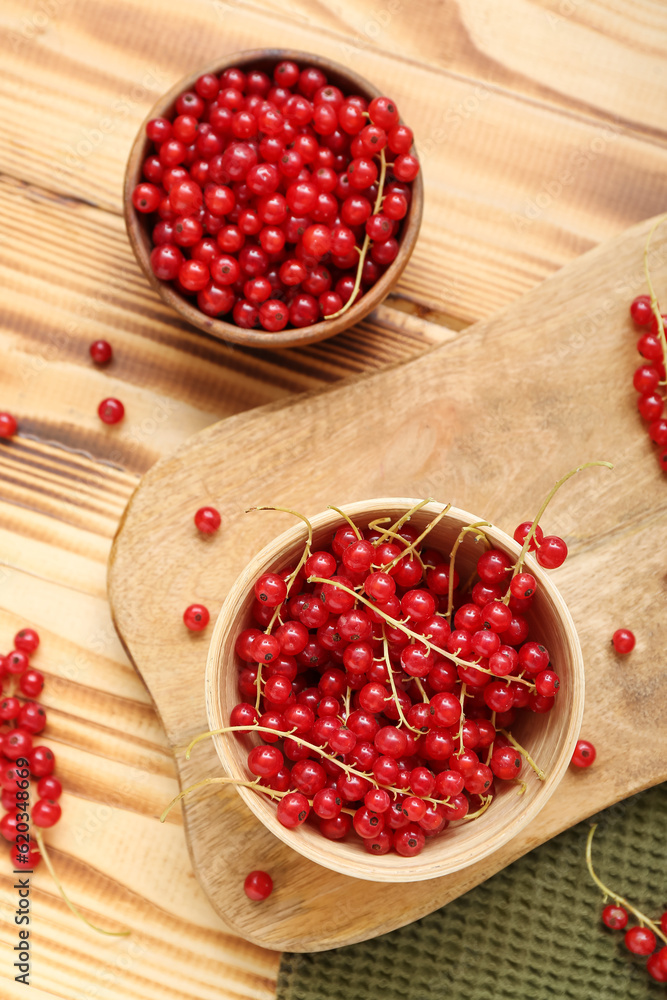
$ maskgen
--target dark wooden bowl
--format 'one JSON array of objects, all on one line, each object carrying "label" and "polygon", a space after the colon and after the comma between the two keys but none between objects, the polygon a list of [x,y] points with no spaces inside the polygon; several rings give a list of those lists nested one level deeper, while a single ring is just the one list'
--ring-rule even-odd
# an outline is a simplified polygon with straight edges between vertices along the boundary
[{"label": "dark wooden bowl", "polygon": [[278,62],[291,59],[301,66],[310,65],[318,67],[326,74],[329,81],[346,93],[357,92],[369,100],[382,94],[379,90],[355,72],[324,57],[288,49],[259,49],[235,53],[199,69],[176,84],[156,102],[140,128],[132,147],[126,170],[124,184],[124,213],[129,238],[136,257],[149,282],[164,301],[189,323],[222,340],[252,347],[272,348],[302,345],[326,339],[358,323],[384,299],[397,282],[414,248],[421,221],[423,206],[423,185],[421,172],[412,183],[412,199],[401,229],[398,255],[377,282],[343,315],[336,319],[298,328],[288,328],[276,333],[255,329],[245,329],[203,313],[169,283],[156,278],[149,264],[152,245],[148,218],[134,209],[131,198],[134,187],[141,179],[141,167],[151,145],[145,134],[146,121],[159,116],[170,116],[179,95],[192,86],[202,73],[220,73],[232,66],[250,66],[270,73]]}]

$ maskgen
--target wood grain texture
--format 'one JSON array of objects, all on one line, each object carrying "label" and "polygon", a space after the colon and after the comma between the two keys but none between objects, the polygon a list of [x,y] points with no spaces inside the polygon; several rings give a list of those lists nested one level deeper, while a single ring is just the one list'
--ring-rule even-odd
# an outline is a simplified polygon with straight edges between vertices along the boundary
[{"label": "wood grain texture", "polygon": [[[206,727],[203,682],[208,636],[186,634],[180,621],[183,607],[199,599],[216,615],[234,578],[264,544],[285,527],[285,514],[243,511],[257,504],[279,504],[311,515],[327,506],[380,495],[429,496],[465,507],[510,530],[533,513],[552,482],[586,460],[610,460],[616,470],[591,469],[569,483],[544,520],[547,531],[565,536],[571,552],[567,563],[554,577],[574,617],[583,647],[588,692],[583,732],[597,744],[600,759],[590,772],[568,773],[543,812],[528,829],[488,859],[445,878],[413,885],[372,885],[319,869],[275,840],[230,790],[186,797],[183,808],[193,860],[203,886],[225,921],[245,937],[276,949],[315,950],[369,937],[407,922],[452,899],[549,837],[617,800],[667,778],[667,677],[657,669],[662,644],[654,610],[665,605],[662,553],[654,540],[667,521],[665,483],[637,414],[630,379],[636,357],[627,301],[644,289],[641,261],[648,225],[644,223],[617,240],[584,256],[498,317],[407,365],[342,387],[229,419],[203,432],[149,472],[132,498],[111,555],[109,583],[114,622],[153,695],[173,747],[182,747]],[[273,872],[278,888],[261,909],[250,906],[240,890],[240,873],[259,865]],[[211,747],[202,746],[187,761],[176,755],[182,786],[221,772]],[[224,517],[220,533],[203,542],[190,525],[191,513],[204,501],[214,503]],[[640,642],[631,659],[620,660],[611,653],[610,636],[621,623],[635,630]],[[667,234],[663,230],[651,254],[656,286],[667,283]],[[635,736],[650,725],[652,755]]]},{"label": "wood grain texture", "polygon": [[[397,290],[409,301],[468,322],[489,316],[590,246],[661,210],[663,193],[654,178],[666,172],[667,148],[664,133],[646,124],[639,105],[652,108],[651,118],[663,118],[667,86],[657,68],[667,49],[667,17],[656,15],[654,4],[641,3],[644,33],[650,32],[651,52],[641,42],[632,4],[607,0],[597,23],[587,23],[583,9],[553,25],[547,5],[514,0],[500,7],[493,3],[419,3],[416,10],[404,0],[346,5],[336,30],[323,4],[300,10],[301,16],[231,0],[194,0],[185,6],[176,0],[126,0],[85,5],[84,0],[70,0],[30,39],[12,29],[25,14],[18,0],[9,0],[6,10],[7,28],[0,46],[6,71],[0,84],[0,110],[16,140],[2,147],[0,165],[5,174],[120,214],[124,166],[137,129],[156,97],[181,77],[222,54],[263,45],[283,45],[317,52],[354,67],[363,64],[365,75],[378,86],[400,96],[399,106],[415,132],[427,194],[425,219],[418,246]],[[346,19],[363,26],[374,18],[388,25],[362,49],[343,31]],[[26,88],[22,75],[28,58],[39,59],[40,75]],[[552,91],[557,77],[570,90],[562,107]],[[582,76],[586,76],[587,100],[575,107]],[[549,79],[525,85],[530,68]],[[615,32],[612,37],[600,22],[606,15]],[[615,84],[621,66],[624,85]],[[591,51],[600,65],[590,68]],[[527,35],[518,29],[526,17]],[[626,28],[628,43],[618,42]],[[433,46],[445,48],[443,60]],[[401,54],[401,38],[410,40]]]}]

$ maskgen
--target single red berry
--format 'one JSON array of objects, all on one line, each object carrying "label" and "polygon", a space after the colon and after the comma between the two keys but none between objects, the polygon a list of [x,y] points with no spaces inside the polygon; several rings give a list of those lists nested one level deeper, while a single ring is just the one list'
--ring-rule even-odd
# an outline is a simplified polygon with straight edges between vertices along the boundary
[{"label": "single red berry", "polygon": [[188,629],[195,632],[202,631],[207,625],[210,619],[210,615],[208,610],[204,605],[194,604],[186,608],[183,617],[184,622]]},{"label": "single red berry", "polygon": [[62,786],[59,780],[52,776],[46,776],[40,779],[37,786],[37,792],[39,797],[44,799],[55,800],[61,796],[62,792]]},{"label": "single red berry", "polygon": [[587,740],[579,739],[576,744],[571,763],[580,768],[586,768],[590,766],[594,763],[596,756],[596,751],[593,744]]},{"label": "single red berry", "polygon": [[209,507],[202,507],[195,512],[194,519],[196,528],[203,534],[212,534],[216,532],[220,526],[221,522],[221,517],[219,513],[215,508]]},{"label": "single red berry", "polygon": [[261,901],[267,898],[273,890],[273,882],[271,877],[266,872],[259,870],[254,870],[247,875],[244,882],[244,891],[247,897],[254,901]]},{"label": "single red berry", "polygon": [[135,209],[142,213],[151,213],[156,211],[162,197],[160,189],[156,185],[146,182],[142,182],[135,186],[132,195],[132,202]]},{"label": "single red berry", "polygon": [[0,438],[12,438],[17,432],[18,426],[15,417],[8,413],[4,412],[0,412]]},{"label": "single red berry", "polygon": [[560,567],[564,562],[567,556],[568,551],[567,546],[563,539],[557,536],[544,536],[537,551],[536,556],[538,563],[545,568],[550,569],[554,569]]},{"label": "single red berry", "polygon": [[622,628],[615,631],[612,637],[612,641],[615,651],[620,654],[628,654],[634,649],[636,641],[634,634],[628,629]]},{"label": "single red berry", "polygon": [[21,703],[17,697],[6,697],[0,703],[0,722],[7,722],[16,719],[21,708]]},{"label": "single red berry", "polygon": [[123,404],[117,399],[113,398],[106,398],[98,405],[98,414],[100,418],[105,424],[114,425],[122,420],[125,412]]},{"label": "single red berry", "polygon": [[518,598],[527,598],[532,596],[535,592],[537,585],[535,578],[531,573],[523,572],[516,575],[512,580],[510,584],[510,590],[512,595]]},{"label": "single red berry", "polygon": [[17,725],[28,732],[35,734],[42,732],[46,725],[47,720],[45,710],[35,702],[30,701],[23,704],[17,718]]},{"label": "single red berry", "polygon": [[14,637],[14,647],[28,654],[32,653],[38,648],[40,640],[38,634],[33,628],[21,629]]},{"label": "single red berry", "polygon": [[111,346],[106,340],[99,340],[92,342],[89,348],[89,352],[92,359],[95,364],[102,365],[108,364],[111,360],[113,355],[113,351]]},{"label": "single red berry", "polygon": [[621,929],[625,928],[628,922],[628,915],[626,911],[623,907],[613,904],[609,904],[602,910],[602,920],[605,925],[612,929]]},{"label": "single red berry", "polygon": [[370,117],[370,121],[381,129],[386,130],[391,129],[399,123],[399,115],[398,110],[394,102],[388,97],[382,96],[373,99],[368,108],[368,113]]},{"label": "single red berry", "polygon": [[11,761],[15,761],[19,758],[28,756],[33,751],[33,745],[32,734],[27,729],[16,728],[9,733],[5,735],[2,745],[4,756]]},{"label": "single red berry", "polygon": [[9,674],[21,674],[28,668],[29,664],[28,655],[23,650],[15,649],[8,654],[6,661],[6,669]]},{"label": "single red berry", "polygon": [[[533,522],[529,521],[525,521],[518,525],[514,532],[514,539],[522,546],[530,530]],[[532,552],[536,550],[537,546],[541,544],[543,537],[543,532],[540,526],[537,525],[532,539],[529,545],[528,550]]]},{"label": "single red berry", "polygon": [[645,927],[635,926],[626,931],[624,938],[626,947],[634,954],[643,955],[649,955],[655,950],[656,944],[656,936],[650,929]]},{"label": "single red berry", "polygon": [[307,799],[301,792],[290,792],[280,800],[277,809],[277,817],[280,823],[284,826],[291,829],[301,825],[306,819],[310,811],[310,807]]},{"label": "single red berry", "polygon": [[637,325],[645,326],[650,324],[653,316],[650,297],[646,295],[641,295],[634,299],[630,307],[630,315]]},{"label": "single red berry", "polygon": [[659,983],[667,983],[667,947],[664,947],[659,951],[651,955],[648,959],[646,968],[653,980]]},{"label": "single red berry", "polygon": [[48,799],[38,799],[35,803],[32,808],[31,818],[34,825],[43,828],[47,828],[51,827],[57,823],[61,817],[62,813],[62,809],[58,802]]}]

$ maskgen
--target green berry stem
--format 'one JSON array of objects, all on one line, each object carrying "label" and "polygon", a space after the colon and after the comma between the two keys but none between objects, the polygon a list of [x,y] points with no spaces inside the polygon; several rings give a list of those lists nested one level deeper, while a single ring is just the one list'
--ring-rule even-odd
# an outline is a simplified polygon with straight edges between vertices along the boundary
[{"label": "green berry stem", "polygon": [[526,760],[537,776],[540,781],[544,781],[546,777],[545,773],[536,763],[529,753],[512,735],[508,730],[500,729],[499,731]]},{"label": "green berry stem", "polygon": [[625,898],[615,893],[603,883],[594,870],[592,862],[592,842],[598,823],[592,825],[587,838],[586,851],[586,861],[589,873],[591,877],[603,894],[603,901],[610,897],[617,905],[625,908],[634,915],[642,926],[646,925],[652,930],[654,934],[667,944],[667,937],[656,923],[649,918],[641,911],[635,907]]}]

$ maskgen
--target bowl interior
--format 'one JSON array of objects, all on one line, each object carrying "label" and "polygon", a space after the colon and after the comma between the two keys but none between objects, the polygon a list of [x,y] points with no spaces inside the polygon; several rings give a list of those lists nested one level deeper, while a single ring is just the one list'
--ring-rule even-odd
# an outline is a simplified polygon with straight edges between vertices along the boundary
[{"label": "bowl interior", "polygon": [[[312,860],[344,874],[376,881],[413,881],[441,876],[472,864],[498,849],[530,822],[552,794],[568,766],[580,728],[583,709],[583,661],[574,625],[559,592],[530,555],[525,566],[538,580],[537,593],[527,617],[530,624],[530,637],[539,639],[548,647],[553,665],[562,682],[553,710],[547,714],[520,712],[511,731],[547,774],[542,782],[525,763],[521,775],[527,786],[524,794],[519,796],[516,784],[496,781],[497,794],[490,808],[476,820],[452,825],[438,837],[428,838],[423,852],[415,858],[404,858],[392,853],[378,857],[368,855],[358,841],[327,841],[309,821],[295,830],[287,830],[277,821],[275,806],[268,798],[244,788],[237,789],[257,817],[280,839]],[[293,565],[303,551],[306,530],[296,526],[271,542],[251,562],[232,587],[216,623],[209,652],[206,675],[206,700],[210,728],[217,729],[229,724],[230,709],[241,699],[237,689],[238,661],[233,648],[239,631],[250,625],[254,582],[261,573]],[[256,735],[241,738],[226,734],[213,738],[224,769],[233,776],[248,778],[246,759],[249,748],[260,740]],[[394,520],[418,502],[407,498],[390,498],[350,504],[343,508],[360,528],[376,518],[388,515]],[[462,527],[482,519],[452,507],[428,537],[428,544],[448,554]],[[456,566],[463,581],[473,574],[483,546],[467,532],[458,550]],[[327,511],[313,518],[313,552],[343,521],[338,513]],[[514,540],[496,527],[483,528],[491,543],[516,558],[520,548]],[[421,531],[444,506],[431,503],[411,517],[411,523]]]},{"label": "bowl interior", "polygon": [[382,92],[354,71],[326,58],[305,52],[285,49],[260,49],[237,53],[215,61],[180,81],[157,101],[142,124],[133,145],[126,169],[124,187],[124,207],[126,226],[134,253],[149,282],[166,303],[193,325],[221,339],[248,346],[276,348],[303,345],[328,338],[356,324],[383,300],[401,275],[414,247],[420,226],[423,206],[423,185],[421,171],[412,183],[412,200],[400,231],[398,256],[379,279],[347,313],[337,319],[319,322],[303,328],[290,328],[274,333],[256,329],[244,329],[226,321],[205,315],[188,298],[181,294],[168,282],[158,281],[150,266],[152,218],[136,211],[132,204],[132,191],[141,178],[142,165],[151,145],[145,133],[146,123],[153,118],[173,114],[176,100],[184,90],[189,89],[200,75],[207,73],[219,74],[231,66],[256,68],[269,73],[283,60],[293,60],[301,66],[310,65],[322,69],[329,81],[340,88],[345,94],[358,93],[370,100]]}]

